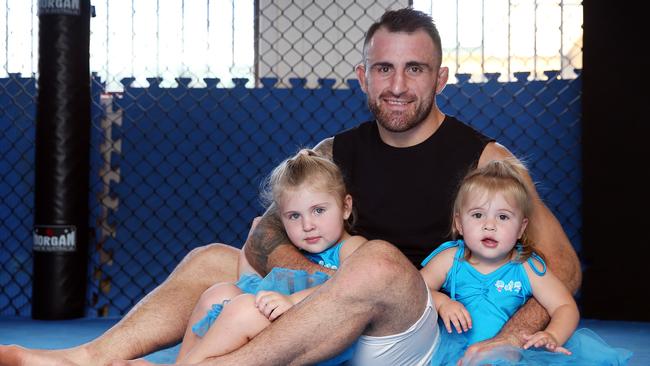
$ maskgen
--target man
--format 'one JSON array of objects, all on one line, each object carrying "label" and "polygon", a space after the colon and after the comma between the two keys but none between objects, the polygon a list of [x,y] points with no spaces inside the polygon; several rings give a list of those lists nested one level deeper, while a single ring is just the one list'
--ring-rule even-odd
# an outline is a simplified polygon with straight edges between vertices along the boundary
[{"label": "man", "polygon": [[[316,149],[336,162],[344,171],[358,210],[358,231],[371,240],[356,251],[320,289],[281,317],[244,347],[228,355],[203,363],[225,365],[293,365],[314,363],[336,354],[358,338],[357,364],[424,364],[435,349],[436,327],[421,327],[435,321],[427,289],[417,270],[402,253],[417,265],[424,255],[447,238],[454,189],[463,174],[477,164],[481,166],[492,160],[513,157],[506,149],[440,112],[434,97],[443,90],[448,77],[448,69],[441,66],[441,40],[429,16],[409,8],[387,13],[369,29],[364,45],[364,60],[356,72],[376,120],[321,142]],[[77,348],[47,353],[8,347],[0,350],[0,360],[11,365],[23,362],[31,365],[48,364],[101,364],[111,359],[137,357],[179,340],[192,309],[201,292],[214,282],[235,281],[239,251],[225,245],[213,245],[192,251],[163,284],[147,296],[116,325],[99,338]],[[310,270],[324,270],[308,261],[288,242],[271,208],[259,222],[245,245],[246,259],[261,273],[278,266]],[[557,220],[534,193],[535,206],[530,233],[539,250],[547,255],[549,267],[574,291],[580,285],[580,272],[577,257]],[[548,315],[538,303],[531,299],[495,338],[472,346],[467,352],[472,355],[499,345],[523,345],[522,334],[541,329],[548,320]],[[526,176],[530,191],[536,192],[530,177]],[[386,239],[399,247],[400,251],[387,242],[377,239]]]}]

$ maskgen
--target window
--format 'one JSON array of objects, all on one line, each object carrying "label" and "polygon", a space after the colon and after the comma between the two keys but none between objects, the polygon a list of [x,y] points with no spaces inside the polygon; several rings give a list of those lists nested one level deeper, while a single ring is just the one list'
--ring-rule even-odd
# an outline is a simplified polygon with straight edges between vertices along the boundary
[{"label": "window", "polygon": [[[203,78],[220,78],[220,86],[232,87],[232,78],[248,78],[248,87],[253,87],[256,69],[255,12],[254,1],[185,0],[93,0],[96,17],[91,19],[90,67],[106,85],[107,91],[122,91],[122,78],[135,77],[134,86],[148,86],[147,78],[161,78],[161,87],[176,87],[176,78],[189,78],[191,87],[205,86]],[[500,81],[513,80],[516,72],[529,72],[531,79],[546,79],[545,71],[559,70],[561,78],[574,78],[582,65],[582,6],[580,0],[413,0],[413,6],[432,15],[442,35],[444,64],[450,68],[451,82],[455,81],[455,73],[472,74],[471,81],[484,81],[486,73],[500,73]],[[260,76],[277,75],[283,80],[290,77],[310,77],[314,86],[319,77],[338,78],[337,87],[345,87],[345,79],[354,79],[353,67],[359,60],[362,33],[374,18],[367,14],[369,5],[360,0],[344,7],[338,3],[326,1],[283,0],[278,2],[260,1],[261,11],[263,51],[275,52],[277,61],[268,55],[258,55],[262,67]],[[0,0],[0,19],[6,20],[0,30],[0,78],[14,72],[29,77],[37,74],[38,50],[38,0],[26,5],[24,0]],[[328,33],[354,38],[337,42],[326,42]],[[321,28],[323,24],[328,27],[342,27],[332,32]],[[279,31],[279,23],[287,23],[287,30]],[[376,3],[374,11],[385,8],[385,4]],[[304,36],[298,44],[294,38]]]},{"label": "window", "polygon": [[544,71],[557,70],[563,78],[575,78],[575,69],[582,69],[582,6],[580,0],[455,0],[414,0],[414,7],[431,14],[442,36],[444,64],[450,67],[450,74],[460,73],[471,74],[474,81],[482,81],[485,73],[501,73],[500,81],[512,80],[515,72],[530,72],[530,78],[545,79]]}]

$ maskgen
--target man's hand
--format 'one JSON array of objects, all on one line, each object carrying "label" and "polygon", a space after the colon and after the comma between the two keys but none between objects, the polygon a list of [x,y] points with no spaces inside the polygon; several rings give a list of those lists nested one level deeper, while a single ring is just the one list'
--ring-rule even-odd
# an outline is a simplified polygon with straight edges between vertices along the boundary
[{"label": "man's hand", "polygon": [[255,304],[259,311],[271,321],[274,320],[291,308],[294,304],[289,296],[286,296],[277,292],[269,291],[260,291],[256,297]]},{"label": "man's hand", "polygon": [[519,356],[518,352],[512,352],[507,352],[508,348],[512,349],[512,347],[521,348],[523,344],[518,337],[511,335],[498,335],[493,338],[471,345],[466,351],[462,359],[458,363],[458,365],[466,366],[471,365],[480,365],[482,360],[488,360],[498,352],[501,358],[508,358],[509,354],[510,353],[515,361]]},{"label": "man's hand", "polygon": [[472,323],[471,316],[462,303],[453,300],[449,300],[441,304],[438,309],[439,315],[443,322],[448,333],[452,333],[452,324],[458,333],[466,332],[472,328]]},{"label": "man's hand", "polygon": [[567,349],[558,345],[557,338],[550,333],[545,331],[539,331],[532,335],[524,335],[524,339],[527,341],[522,348],[527,349],[533,347],[539,348],[544,347],[550,351],[569,355],[572,353]]}]

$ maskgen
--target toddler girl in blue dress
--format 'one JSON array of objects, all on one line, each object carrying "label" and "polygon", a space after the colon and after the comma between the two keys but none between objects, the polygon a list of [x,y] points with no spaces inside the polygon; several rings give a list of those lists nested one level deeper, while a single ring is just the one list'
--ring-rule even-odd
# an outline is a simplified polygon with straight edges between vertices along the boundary
[{"label": "toddler girl in blue dress", "polygon": [[[330,277],[321,272],[310,274],[304,271],[281,268],[275,268],[263,278],[253,270],[246,260],[242,250],[239,269],[241,279],[236,283],[219,283],[206,290],[199,300],[191,317],[177,359],[181,363],[196,363],[207,358],[227,354],[241,347],[294,305],[316,290],[316,288]],[[352,197],[347,193],[341,172],[334,163],[310,150],[301,150],[297,155],[284,161],[272,171],[268,180],[268,187],[265,193],[271,203],[269,210],[275,210],[283,225],[289,240],[304,253],[307,258],[325,268],[337,269],[341,262],[366,241],[363,237],[350,235],[347,226],[352,213]],[[350,357],[353,351],[351,346],[346,352],[322,364],[336,364]]]},{"label": "toddler girl in blue dress", "polygon": [[[484,364],[497,365],[625,365],[632,354],[624,350],[611,348],[594,333],[586,328],[575,332],[579,319],[579,311],[571,294],[559,279],[553,275],[527,238],[526,229],[532,208],[531,198],[522,177],[519,173],[524,168],[515,161],[495,161],[468,174],[461,183],[454,205],[452,234],[463,239],[443,243],[422,262],[421,272],[430,289],[441,324],[441,342],[430,365],[456,365],[469,345],[494,337],[515,312],[532,296],[546,309],[552,319],[545,329],[525,336],[526,342],[521,349],[510,347],[498,348],[486,354],[470,355],[463,359],[462,365]],[[475,361],[472,356],[482,358]]]}]

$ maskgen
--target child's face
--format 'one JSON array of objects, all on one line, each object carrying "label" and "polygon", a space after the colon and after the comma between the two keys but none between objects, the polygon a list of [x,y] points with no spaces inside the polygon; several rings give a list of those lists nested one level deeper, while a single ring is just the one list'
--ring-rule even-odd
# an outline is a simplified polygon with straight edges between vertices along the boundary
[{"label": "child's face", "polygon": [[344,222],[350,216],[352,204],[352,196],[346,195],[344,202],[338,197],[330,193],[313,189],[311,185],[303,184],[297,188],[289,190],[283,194],[278,203],[281,219],[287,234],[292,243],[298,247],[309,252],[316,253],[321,252],[335,244],[345,235]]},{"label": "child's face", "polygon": [[510,259],[509,254],[519,238],[521,238],[527,224],[527,218],[523,217],[523,213],[520,208],[510,203],[514,201],[500,193],[495,193],[491,197],[485,192],[474,192],[469,193],[460,211],[456,213],[454,222],[459,233],[463,235],[464,241],[472,253],[472,260],[485,264],[499,264]]}]

